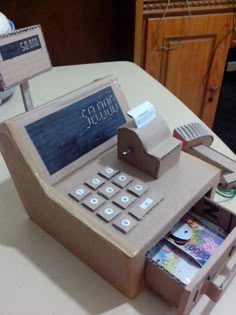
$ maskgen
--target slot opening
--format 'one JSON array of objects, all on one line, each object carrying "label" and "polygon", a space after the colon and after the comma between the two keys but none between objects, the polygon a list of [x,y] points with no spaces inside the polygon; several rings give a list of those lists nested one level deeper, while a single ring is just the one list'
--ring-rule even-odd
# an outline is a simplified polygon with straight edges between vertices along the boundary
[{"label": "slot opening", "polygon": [[[195,259],[183,251],[180,252],[181,240],[177,236],[175,240],[178,244],[168,243],[168,239],[165,237],[149,250],[146,255],[147,259],[146,262],[145,279],[147,283],[151,288],[162,296],[170,303],[178,306],[181,298],[188,285],[196,278],[204,264],[201,266],[197,265]],[[218,234],[222,239],[212,256],[220,247],[228,235],[236,225],[235,216],[222,206],[217,204],[206,196],[205,196],[188,211],[185,216],[192,215],[208,226],[209,230],[213,230],[217,235],[215,239],[216,243],[218,242]],[[213,280],[216,276],[219,268],[214,268],[202,278],[202,283]],[[201,286],[199,283],[191,295],[192,304],[196,304],[200,296]],[[180,253],[180,257],[185,259],[185,262],[181,261],[179,265],[175,265],[176,261],[172,254]],[[233,246],[226,257],[230,257],[234,251],[235,246]],[[171,298],[168,287],[172,289]],[[200,250],[195,248],[197,253],[201,254]],[[205,265],[210,260],[211,256],[206,260]],[[189,271],[191,276],[187,275],[187,270]],[[209,246],[212,246],[211,242],[209,242]],[[194,249],[194,246],[188,248]],[[227,259],[225,259],[225,264],[227,263]],[[183,229],[183,235],[185,234]]]}]

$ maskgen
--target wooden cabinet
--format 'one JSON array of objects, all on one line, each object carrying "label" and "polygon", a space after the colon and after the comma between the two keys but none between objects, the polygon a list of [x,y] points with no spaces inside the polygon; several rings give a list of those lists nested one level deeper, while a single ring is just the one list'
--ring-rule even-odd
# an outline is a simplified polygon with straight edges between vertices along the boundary
[{"label": "wooden cabinet", "polygon": [[[193,10],[198,2],[194,1],[195,5],[187,14],[184,2],[184,10],[178,7],[181,3],[177,1],[174,2],[175,6],[169,7],[169,15],[167,15],[167,5],[158,1],[140,1],[136,8],[136,26],[139,31],[136,30],[135,43],[135,61],[143,67],[146,71],[163,84],[210,127],[212,127],[217,106],[228,50],[230,46],[233,26],[233,13],[228,10],[228,12],[217,13],[212,8],[207,10],[202,4],[211,2],[207,1],[200,2],[202,6],[200,11]],[[143,14],[140,16],[140,9]]]}]

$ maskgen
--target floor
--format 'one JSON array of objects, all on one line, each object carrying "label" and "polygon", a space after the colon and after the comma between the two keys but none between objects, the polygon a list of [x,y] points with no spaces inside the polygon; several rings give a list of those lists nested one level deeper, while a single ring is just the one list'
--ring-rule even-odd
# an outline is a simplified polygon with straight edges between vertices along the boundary
[{"label": "floor", "polygon": [[218,108],[216,114],[213,130],[228,146],[236,154],[236,71],[233,72],[225,72],[224,78],[220,96]]}]

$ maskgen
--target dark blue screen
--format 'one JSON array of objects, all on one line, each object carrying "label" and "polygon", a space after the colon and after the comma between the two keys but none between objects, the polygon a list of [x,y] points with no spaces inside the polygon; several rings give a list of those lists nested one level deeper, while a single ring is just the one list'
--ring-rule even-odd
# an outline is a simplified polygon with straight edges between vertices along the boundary
[{"label": "dark blue screen", "polygon": [[107,87],[102,90],[72,104],[32,123],[25,127],[30,137],[50,174],[53,174],[79,158],[117,134],[117,128],[126,122],[126,120],[117,100],[111,87]]}]

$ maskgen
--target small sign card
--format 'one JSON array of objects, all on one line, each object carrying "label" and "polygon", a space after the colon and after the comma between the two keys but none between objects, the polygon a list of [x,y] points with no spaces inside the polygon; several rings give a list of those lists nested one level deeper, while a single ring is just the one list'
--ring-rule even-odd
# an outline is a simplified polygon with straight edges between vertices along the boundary
[{"label": "small sign card", "polygon": [[37,25],[26,28],[20,29],[5,35],[0,36],[0,91],[3,91],[9,88],[33,77],[52,68],[51,67],[51,63],[40,25]]}]

